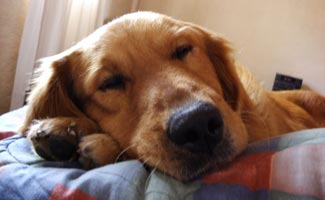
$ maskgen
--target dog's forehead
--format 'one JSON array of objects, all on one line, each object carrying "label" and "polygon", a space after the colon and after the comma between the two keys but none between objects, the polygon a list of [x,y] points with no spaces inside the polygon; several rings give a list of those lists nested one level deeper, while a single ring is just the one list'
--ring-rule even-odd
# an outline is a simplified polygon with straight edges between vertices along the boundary
[{"label": "dog's forehead", "polygon": [[[84,59],[88,62],[90,67],[87,68],[87,76],[90,81],[98,82],[99,77],[105,78],[110,74],[119,73],[136,76],[139,73],[143,74],[166,65],[170,62],[170,57],[180,43],[199,38],[194,36],[195,29],[190,25],[185,23],[160,14],[148,12],[137,12],[139,13],[128,14],[112,21],[99,29],[88,38],[84,44],[82,50]],[[95,73],[88,73],[93,70]]]},{"label": "dog's forehead", "polygon": [[151,57],[168,55],[170,50],[174,47],[177,42],[180,30],[184,30],[184,24],[180,21],[175,20],[167,16],[149,12],[138,12],[136,13],[128,14],[116,19],[109,23],[93,34],[93,39],[89,40],[95,42],[89,42],[86,48],[92,46],[96,53],[100,53],[103,57],[121,61],[133,59],[138,60],[138,57],[148,58],[149,54]]},{"label": "dog's forehead", "polygon": [[119,46],[121,43],[126,43],[129,45],[135,45],[142,46],[146,45],[149,46],[153,46],[157,44],[165,45],[167,39],[171,39],[178,29],[182,26],[181,23],[166,16],[154,13],[146,12],[138,12],[140,13],[129,14],[121,17],[113,21],[107,25],[107,32],[105,36],[104,35],[104,40],[107,39],[111,42],[117,42]]},{"label": "dog's forehead", "polygon": [[180,22],[164,15],[150,12],[136,12],[138,13],[133,13],[122,16],[103,26],[79,43],[79,45],[84,52],[93,52],[97,55],[104,53],[118,54],[118,51],[126,55],[127,52],[131,53],[132,51],[137,53],[137,55],[141,55],[141,50],[151,50],[162,53],[174,40],[175,33],[184,26]]},{"label": "dog's forehead", "polygon": [[141,11],[137,12],[126,14],[118,18],[114,19],[111,23],[117,23],[121,22],[124,23],[124,21],[128,21],[138,23],[136,22],[140,22],[140,23],[145,21],[148,22],[152,22],[156,23],[163,19],[165,19],[170,18],[170,17],[157,13],[152,12],[148,11]]},{"label": "dog's forehead", "polygon": [[194,36],[193,32],[197,32],[192,26],[191,24],[183,22],[161,14],[150,12],[137,12],[135,13],[127,14],[114,20],[100,28],[82,42],[81,42],[83,49],[92,50],[103,52],[112,52],[115,54],[119,51],[124,53],[127,51],[129,52],[133,50],[139,55],[141,54],[141,50],[151,50],[155,52],[163,53],[172,47],[176,46],[181,35],[187,35],[189,38]]}]

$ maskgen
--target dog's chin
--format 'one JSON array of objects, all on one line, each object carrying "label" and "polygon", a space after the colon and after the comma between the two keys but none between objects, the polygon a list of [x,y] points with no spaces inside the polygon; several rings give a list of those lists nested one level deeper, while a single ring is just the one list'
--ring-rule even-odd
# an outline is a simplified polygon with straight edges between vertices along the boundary
[{"label": "dog's chin", "polygon": [[223,140],[220,144],[216,145],[211,152],[202,153],[202,152],[198,153],[188,152],[182,149],[176,150],[175,154],[172,156],[174,158],[172,162],[171,160],[167,163],[161,165],[156,166],[159,170],[168,175],[182,182],[188,182],[193,181],[202,177],[213,171],[222,169],[225,166],[238,155],[239,152],[236,151],[236,148],[234,148],[231,141],[227,140]]}]

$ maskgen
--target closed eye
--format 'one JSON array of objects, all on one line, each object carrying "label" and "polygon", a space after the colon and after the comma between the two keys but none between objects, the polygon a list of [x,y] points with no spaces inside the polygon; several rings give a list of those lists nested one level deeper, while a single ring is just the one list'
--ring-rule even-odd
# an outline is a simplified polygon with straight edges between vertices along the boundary
[{"label": "closed eye", "polygon": [[126,77],[120,74],[117,74],[110,77],[102,83],[102,84],[99,88],[100,90],[105,91],[111,89],[125,89],[126,81],[127,80]]},{"label": "closed eye", "polygon": [[171,54],[171,58],[174,59],[182,60],[184,58],[192,51],[193,47],[192,45],[186,44],[187,45],[182,45],[177,47],[173,53]]}]

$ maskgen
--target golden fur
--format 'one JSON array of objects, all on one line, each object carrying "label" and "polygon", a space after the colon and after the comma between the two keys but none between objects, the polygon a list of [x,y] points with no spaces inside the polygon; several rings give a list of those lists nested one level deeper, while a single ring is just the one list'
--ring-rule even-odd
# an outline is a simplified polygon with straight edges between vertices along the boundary
[{"label": "golden fur", "polygon": [[[138,12],[121,17],[102,27],[94,33],[70,49],[58,55],[42,60],[41,74],[29,98],[29,106],[27,116],[22,131],[32,142],[37,152],[48,159],[71,159],[77,156],[84,165],[89,168],[113,162],[123,154],[130,158],[136,158],[151,166],[155,167],[180,180],[186,181],[205,173],[213,168],[217,168],[230,161],[244,150],[248,143],[296,130],[325,126],[325,100],[323,96],[309,91],[271,92],[264,91],[252,75],[243,67],[234,63],[228,43],[220,37],[196,25],[176,20],[166,16],[149,12]],[[209,102],[219,110],[223,121],[224,142],[210,154],[200,153],[196,154],[185,150],[169,141],[166,135],[169,117],[181,107],[193,101]],[[64,148],[71,144],[77,146],[75,150],[78,154],[65,155]],[[68,145],[61,149],[62,145],[54,142],[58,140]],[[180,48],[192,47],[192,49],[181,52]]]}]

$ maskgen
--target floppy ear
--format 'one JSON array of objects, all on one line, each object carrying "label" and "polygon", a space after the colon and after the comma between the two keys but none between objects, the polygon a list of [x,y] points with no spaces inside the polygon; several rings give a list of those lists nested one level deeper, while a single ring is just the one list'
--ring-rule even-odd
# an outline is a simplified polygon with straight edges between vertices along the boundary
[{"label": "floppy ear", "polygon": [[85,117],[80,109],[78,101],[74,93],[73,87],[74,83],[73,82],[71,62],[67,56],[55,60],[48,58],[44,59],[37,73],[39,73],[38,77],[34,81],[35,86],[32,90],[31,94],[28,98],[28,108],[26,118],[23,126],[21,130],[24,134],[31,122],[35,119],[42,119],[54,117]]},{"label": "floppy ear", "polygon": [[205,39],[205,43],[207,50],[208,55],[215,68],[218,77],[223,91],[224,98],[228,104],[232,107],[232,109],[236,111],[240,109],[244,99],[245,93],[236,71],[234,62],[231,56],[232,50],[229,46],[229,42],[228,42],[220,37],[216,36],[215,34],[204,31],[206,36]]}]

